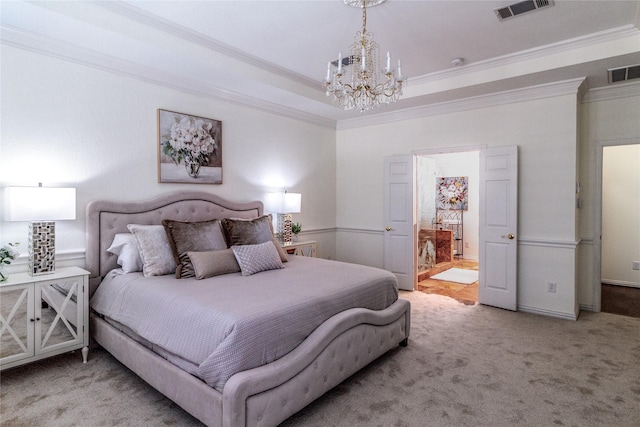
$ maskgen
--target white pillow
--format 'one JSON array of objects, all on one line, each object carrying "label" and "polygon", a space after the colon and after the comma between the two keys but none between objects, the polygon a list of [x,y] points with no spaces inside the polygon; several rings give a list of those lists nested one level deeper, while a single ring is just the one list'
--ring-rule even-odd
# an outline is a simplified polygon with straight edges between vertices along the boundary
[{"label": "white pillow", "polygon": [[135,237],[143,265],[143,273],[145,277],[170,274],[175,272],[176,266],[164,227],[161,225],[147,225],[129,224],[127,227]]},{"label": "white pillow", "polygon": [[232,246],[231,248],[239,264],[242,276],[248,276],[263,271],[285,268],[273,241],[268,241],[263,243],[254,245],[248,245]]},{"label": "white pillow", "polygon": [[130,233],[119,233],[114,236],[114,239],[111,245],[107,250],[108,252],[118,256],[117,262],[125,273],[138,272],[143,271],[143,265],[137,245],[135,236]]}]

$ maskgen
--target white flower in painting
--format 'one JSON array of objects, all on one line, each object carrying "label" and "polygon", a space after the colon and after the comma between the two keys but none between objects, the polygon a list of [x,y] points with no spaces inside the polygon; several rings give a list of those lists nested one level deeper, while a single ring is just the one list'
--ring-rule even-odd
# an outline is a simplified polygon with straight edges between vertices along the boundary
[{"label": "white flower in painting", "polygon": [[213,123],[197,118],[191,118],[183,116],[180,120],[174,123],[170,129],[168,137],[163,143],[163,153],[171,158],[177,163],[181,163],[182,161],[204,165],[208,164],[210,155],[215,154],[217,147],[216,141],[213,135]]}]

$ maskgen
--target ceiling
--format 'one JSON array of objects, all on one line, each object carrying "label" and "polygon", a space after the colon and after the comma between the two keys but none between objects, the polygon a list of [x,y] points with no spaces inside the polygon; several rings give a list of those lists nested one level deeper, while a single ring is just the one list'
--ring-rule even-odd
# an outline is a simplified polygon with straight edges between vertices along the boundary
[{"label": "ceiling", "polygon": [[[640,64],[640,1],[597,0],[579,1],[556,0],[552,6],[502,21],[497,18],[494,9],[513,3],[508,0],[443,1],[391,0],[367,9],[367,31],[372,32],[382,51],[402,60],[403,73],[409,77],[403,98],[398,102],[364,113],[340,110],[325,95],[322,84],[328,62],[336,59],[339,52],[346,52],[361,24],[361,10],[344,4],[342,0],[236,1],[167,1],[41,2],[1,1],[2,44],[22,48],[192,92],[329,125],[369,115],[387,114],[431,104],[586,76],[588,88],[607,86],[607,68]],[[452,58],[464,58],[462,66],[452,66]]]}]

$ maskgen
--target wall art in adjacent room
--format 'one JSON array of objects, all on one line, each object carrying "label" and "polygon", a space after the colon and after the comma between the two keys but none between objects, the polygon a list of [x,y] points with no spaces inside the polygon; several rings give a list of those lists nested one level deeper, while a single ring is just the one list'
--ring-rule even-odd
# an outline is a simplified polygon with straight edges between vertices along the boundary
[{"label": "wall art in adjacent room", "polygon": [[468,200],[468,177],[436,177],[437,207],[439,209],[462,210],[467,210]]}]

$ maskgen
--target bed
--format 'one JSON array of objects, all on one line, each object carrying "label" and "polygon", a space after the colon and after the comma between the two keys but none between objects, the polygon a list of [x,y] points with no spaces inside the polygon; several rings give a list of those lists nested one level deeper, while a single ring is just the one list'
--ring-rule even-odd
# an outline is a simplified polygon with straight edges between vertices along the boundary
[{"label": "bed", "polygon": [[[146,326],[140,329],[135,310],[146,310],[141,304],[135,305],[135,297],[120,297],[134,304],[122,318],[134,319],[132,327],[107,314],[92,311],[90,317],[90,334],[96,342],[144,380],[206,425],[215,426],[275,426],[392,348],[407,345],[410,327],[410,306],[408,301],[396,298],[389,296],[389,272],[368,267],[290,255],[284,267],[245,276],[243,271],[201,279],[191,277],[176,279],[174,274],[156,276],[149,294],[150,307],[160,307],[162,297],[154,298],[152,292],[162,287],[171,292],[179,292],[176,285],[194,292],[222,292],[197,298],[197,303],[225,306],[234,317],[237,311],[272,314],[280,310],[294,316],[295,321],[259,318],[226,326],[229,331],[242,335],[252,344],[268,334],[259,329],[265,324],[277,324],[269,329],[283,336],[283,341],[263,350],[259,361],[236,363],[232,369],[220,362],[227,357],[218,350],[227,344],[229,337],[225,336],[223,345],[211,338],[208,350],[192,350],[206,358],[200,370],[199,359],[191,360],[190,348],[174,334],[162,335],[160,344],[147,341]],[[87,205],[87,241],[86,268],[90,273],[91,306],[108,313],[107,289],[133,289],[132,282],[142,289],[150,283],[142,272],[118,275],[118,256],[107,251],[117,235],[129,232],[128,224],[157,225],[168,222],[200,223],[213,220],[250,221],[263,217],[262,202],[233,202],[205,192],[178,192],[141,202],[92,201]],[[356,290],[345,293],[345,288],[361,282],[371,282],[359,292],[366,302],[356,301]],[[178,301],[177,305],[194,303],[194,297],[175,293],[163,298]],[[286,295],[287,304],[278,309],[270,295]],[[154,318],[154,325],[167,320],[151,310],[142,317]],[[204,314],[208,311],[201,306],[184,312]],[[241,304],[224,298],[241,297],[244,293],[246,300]],[[324,298],[335,292],[340,303]],[[346,279],[345,285],[332,282],[337,276]],[[214,319],[206,328],[225,322]],[[196,341],[207,341],[209,337],[199,335]],[[187,324],[192,320],[176,322],[174,318],[170,323]],[[336,272],[332,274],[308,273],[314,271]],[[246,249],[265,245],[246,245]],[[248,290],[234,292],[243,286]]]}]

